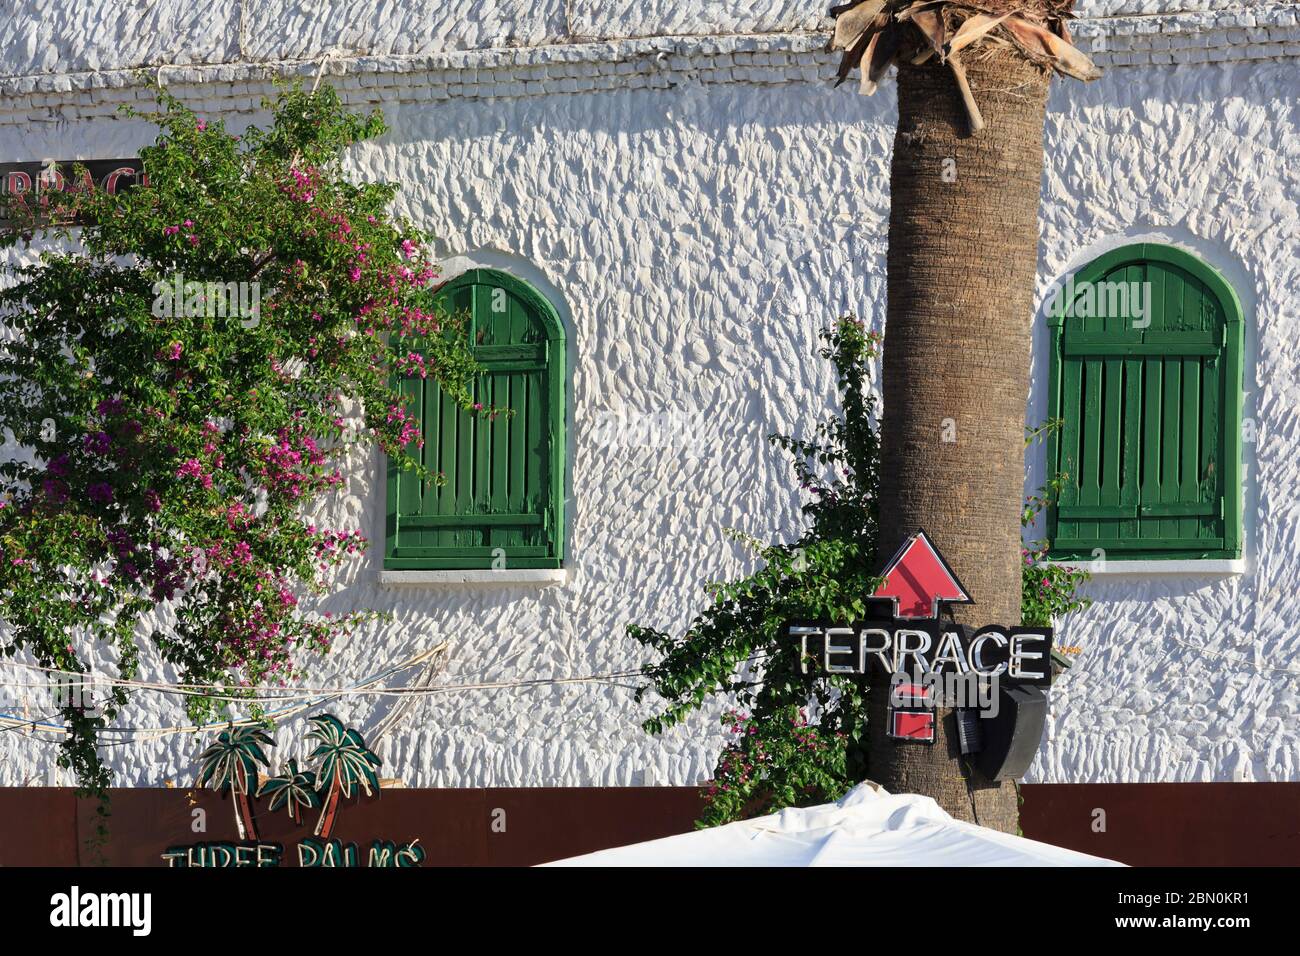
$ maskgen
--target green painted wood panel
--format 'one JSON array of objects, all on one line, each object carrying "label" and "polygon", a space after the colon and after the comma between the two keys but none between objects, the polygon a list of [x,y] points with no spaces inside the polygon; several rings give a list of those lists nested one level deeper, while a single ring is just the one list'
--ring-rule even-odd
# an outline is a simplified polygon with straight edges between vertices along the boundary
[{"label": "green painted wood panel", "polygon": [[472,352],[483,369],[473,385],[474,400],[486,407],[504,407],[514,412],[491,419],[457,407],[433,380],[402,384],[402,389],[420,388],[425,464],[445,477],[443,484],[422,489],[408,475],[390,476],[385,566],[394,569],[469,569],[497,567],[501,558],[506,568],[541,568],[562,566],[564,526],[565,347],[562,324],[552,306],[534,290],[516,278],[493,270],[472,270],[440,290],[439,305],[466,317]]},{"label": "green painted wood panel", "polygon": [[1064,425],[1048,446],[1050,467],[1068,476],[1057,503],[1047,518],[1053,558],[1092,558],[1097,549],[1123,551],[1126,557],[1237,557],[1240,551],[1240,450],[1242,315],[1236,294],[1213,269],[1183,251],[1152,243],[1121,248],[1094,261],[1074,278],[1075,297],[1051,314],[1050,407]]}]

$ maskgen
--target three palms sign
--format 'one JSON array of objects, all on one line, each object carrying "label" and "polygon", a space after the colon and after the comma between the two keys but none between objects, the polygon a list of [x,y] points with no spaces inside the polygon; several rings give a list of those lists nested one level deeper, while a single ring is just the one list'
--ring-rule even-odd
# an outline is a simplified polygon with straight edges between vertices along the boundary
[{"label": "three palms sign", "polygon": [[274,746],[274,740],[264,731],[255,727],[232,727],[219,734],[216,742],[204,750],[200,757],[200,772],[196,784],[232,793],[238,831],[241,840],[257,839],[257,832],[249,801],[257,776],[257,764],[266,765],[268,761],[262,746]]}]

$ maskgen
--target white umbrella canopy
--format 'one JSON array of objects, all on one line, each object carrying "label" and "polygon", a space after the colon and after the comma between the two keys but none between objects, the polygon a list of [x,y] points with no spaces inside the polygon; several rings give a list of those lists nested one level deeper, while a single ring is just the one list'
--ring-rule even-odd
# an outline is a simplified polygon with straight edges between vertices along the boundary
[{"label": "white umbrella canopy", "polygon": [[837,802],[803,809],[787,809],[769,816],[556,861],[548,866],[620,867],[625,866],[752,866],[799,867],[859,866],[880,867],[905,866],[1123,866],[1119,863],[952,819],[933,799],[912,794],[891,795],[870,782],[858,785]]}]

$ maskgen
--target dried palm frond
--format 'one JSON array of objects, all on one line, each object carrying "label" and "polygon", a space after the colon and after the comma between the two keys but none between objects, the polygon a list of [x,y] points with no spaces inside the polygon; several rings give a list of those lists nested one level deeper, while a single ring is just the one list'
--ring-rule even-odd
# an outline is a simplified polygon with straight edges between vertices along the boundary
[{"label": "dried palm frond", "polygon": [[994,16],[986,14],[976,14],[963,21],[960,27],[954,35],[949,45],[949,54],[954,54],[981,39],[1008,18],[1009,14]]},{"label": "dried palm frond", "polygon": [[1041,69],[1084,80],[1093,80],[1101,73],[1086,55],[1073,46],[1067,22],[1072,16],[1073,0],[851,0],[830,10],[836,21],[830,49],[843,52],[835,85],[843,83],[855,67],[861,71],[860,91],[870,96],[891,64],[902,61],[920,64],[936,56],[952,70],[973,133],[985,125],[969,87],[959,53],[970,47],[1000,46],[1015,51]]},{"label": "dried palm frond", "polygon": [[869,95],[873,93],[879,80],[893,63],[897,55],[904,36],[902,29],[896,24],[890,24],[874,35],[860,65],[862,77],[860,91]]},{"label": "dried palm frond", "polygon": [[910,14],[909,18],[916,26],[928,42],[930,50],[942,57],[945,53],[946,31],[943,17],[940,12],[933,9],[924,9],[916,10],[909,8]]},{"label": "dried palm frond", "polygon": [[831,50],[850,50],[873,24],[877,16],[885,5],[885,0],[866,0],[866,2],[849,3],[833,9],[832,14],[836,16],[835,29],[831,44]]},{"label": "dried palm frond", "polygon": [[1087,81],[1096,78],[1101,74],[1090,59],[1067,41],[1044,27],[1018,18],[1007,20],[1006,26],[1016,46],[1033,61],[1063,74]]}]

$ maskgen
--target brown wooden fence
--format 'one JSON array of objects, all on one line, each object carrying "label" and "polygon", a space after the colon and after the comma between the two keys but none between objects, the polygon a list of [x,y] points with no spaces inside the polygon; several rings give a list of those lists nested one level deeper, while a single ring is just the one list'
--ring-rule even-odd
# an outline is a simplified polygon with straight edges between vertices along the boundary
[{"label": "brown wooden fence", "polygon": [[[376,838],[404,843],[417,840],[426,853],[425,865],[526,865],[688,831],[699,811],[699,794],[694,788],[391,789],[374,798],[351,803],[342,810],[334,837],[364,846]],[[1022,823],[1025,836],[1138,865],[1300,865],[1300,783],[1204,784],[1024,785]],[[111,865],[162,866],[164,851],[170,846],[236,840],[234,817],[229,801],[212,792],[177,789],[115,789],[102,861]],[[80,800],[67,788],[0,788],[0,866],[78,865],[96,861],[84,844],[95,828],[95,801]],[[270,817],[263,809],[258,818],[262,840],[284,844],[286,865],[297,861],[293,847],[311,833],[312,822],[296,827],[283,812]],[[197,818],[205,821],[204,832],[193,830]]]}]

